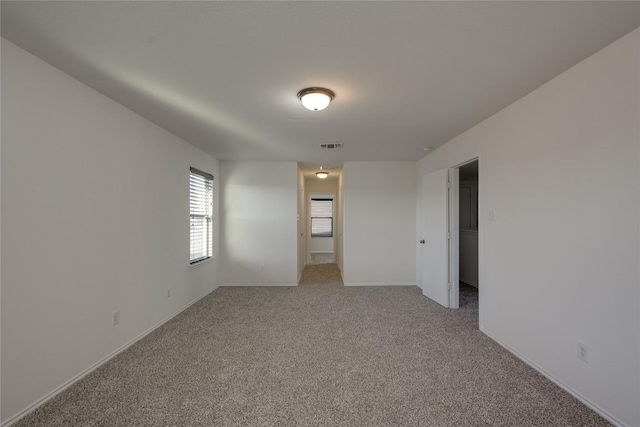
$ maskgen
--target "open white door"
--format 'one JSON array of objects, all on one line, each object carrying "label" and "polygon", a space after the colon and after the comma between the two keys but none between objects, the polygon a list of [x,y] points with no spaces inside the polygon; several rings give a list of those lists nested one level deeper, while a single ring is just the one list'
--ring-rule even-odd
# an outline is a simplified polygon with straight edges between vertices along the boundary
[{"label": "open white door", "polygon": [[449,257],[448,262],[449,274],[448,278],[449,288],[449,308],[455,309],[459,309],[459,181],[459,168],[449,168],[448,202],[449,216],[448,233]]},{"label": "open white door", "polygon": [[420,242],[422,247],[422,290],[424,295],[445,307],[449,308],[449,293],[448,280],[449,266],[448,262],[449,248],[447,235],[448,231],[448,168],[428,174],[422,177],[423,235]]}]

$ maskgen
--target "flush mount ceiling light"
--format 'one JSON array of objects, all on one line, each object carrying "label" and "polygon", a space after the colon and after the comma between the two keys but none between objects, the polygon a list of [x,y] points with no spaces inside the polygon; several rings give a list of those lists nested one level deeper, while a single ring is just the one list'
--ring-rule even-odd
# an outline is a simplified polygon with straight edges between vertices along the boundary
[{"label": "flush mount ceiling light", "polygon": [[317,87],[312,87],[310,88],[302,89],[297,95],[304,107],[312,111],[319,111],[325,109],[334,98],[335,97],[335,93],[329,89]]},{"label": "flush mount ceiling light", "polygon": [[321,171],[316,172],[316,176],[320,179],[324,179],[328,177],[329,173],[323,170],[321,165],[320,170]]}]

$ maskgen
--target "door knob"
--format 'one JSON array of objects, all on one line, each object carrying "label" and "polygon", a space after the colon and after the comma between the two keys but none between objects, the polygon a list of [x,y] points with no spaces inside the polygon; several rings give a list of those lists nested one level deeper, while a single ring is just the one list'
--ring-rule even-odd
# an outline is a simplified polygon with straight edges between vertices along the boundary
[{"label": "door knob", "polygon": [[425,240],[423,239],[424,240],[420,240],[419,243],[421,244],[425,244]]}]

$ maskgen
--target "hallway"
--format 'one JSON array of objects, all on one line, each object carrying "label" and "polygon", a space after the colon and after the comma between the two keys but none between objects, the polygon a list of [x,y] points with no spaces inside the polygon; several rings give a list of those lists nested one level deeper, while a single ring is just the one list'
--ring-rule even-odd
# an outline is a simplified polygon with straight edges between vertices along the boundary
[{"label": "hallway", "polygon": [[311,286],[328,287],[343,287],[344,285],[340,271],[336,263],[324,263],[322,264],[309,264],[304,268],[299,285],[307,287]]}]

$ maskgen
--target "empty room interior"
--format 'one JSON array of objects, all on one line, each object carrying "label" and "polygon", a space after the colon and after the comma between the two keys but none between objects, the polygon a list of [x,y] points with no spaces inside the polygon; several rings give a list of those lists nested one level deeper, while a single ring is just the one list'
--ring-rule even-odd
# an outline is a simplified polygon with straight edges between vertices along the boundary
[{"label": "empty room interior", "polygon": [[640,1],[213,2],[143,1],[1,1],[0,277],[1,281],[1,426],[326,425],[345,426],[640,425]]}]

